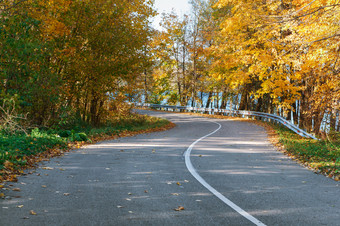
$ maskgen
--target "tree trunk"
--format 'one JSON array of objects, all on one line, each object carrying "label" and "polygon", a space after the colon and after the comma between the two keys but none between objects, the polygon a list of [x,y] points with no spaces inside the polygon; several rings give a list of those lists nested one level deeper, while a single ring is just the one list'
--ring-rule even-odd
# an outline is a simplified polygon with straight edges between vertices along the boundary
[{"label": "tree trunk", "polygon": [[204,108],[209,108],[210,102],[211,104],[212,92],[209,92],[208,101],[207,99],[206,107]]},{"label": "tree trunk", "polygon": [[262,111],[263,98],[261,97],[260,97],[257,102],[256,106],[255,111],[260,112]]},{"label": "tree trunk", "polygon": [[227,103],[227,92],[225,88],[222,94],[222,100],[220,108],[222,109],[226,109]]}]

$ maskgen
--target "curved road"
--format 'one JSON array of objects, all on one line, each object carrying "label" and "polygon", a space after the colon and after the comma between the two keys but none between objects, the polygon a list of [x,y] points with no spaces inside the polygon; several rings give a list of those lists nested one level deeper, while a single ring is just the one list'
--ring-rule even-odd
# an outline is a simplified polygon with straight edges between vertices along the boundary
[{"label": "curved road", "polygon": [[[13,189],[19,187],[22,191],[4,191],[8,199],[0,200],[0,225],[140,225],[295,225],[340,225],[340,183],[307,170],[275,150],[267,140],[265,130],[253,124],[239,121],[210,119],[180,114],[145,111],[140,112],[167,118],[178,125],[174,128],[167,131],[103,142],[82,148],[45,163],[33,173],[19,178],[19,182],[11,184]],[[30,210],[34,211],[37,215],[31,215]]]}]

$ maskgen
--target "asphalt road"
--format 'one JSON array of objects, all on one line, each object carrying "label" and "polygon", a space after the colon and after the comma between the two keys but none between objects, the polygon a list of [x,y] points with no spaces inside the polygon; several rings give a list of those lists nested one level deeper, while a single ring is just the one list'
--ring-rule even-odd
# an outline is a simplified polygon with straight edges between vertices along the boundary
[{"label": "asphalt road", "polygon": [[[0,200],[0,226],[23,225],[177,225],[254,225],[254,220],[256,224],[275,225],[340,225],[340,183],[307,170],[275,150],[267,140],[264,129],[248,122],[202,118],[181,114],[142,111],[146,113],[167,118],[178,125],[174,128],[167,131],[141,135],[103,142],[73,151],[60,158],[56,158],[43,164],[31,174],[20,177],[18,183],[11,183],[12,188],[20,188],[21,191],[4,191],[8,199]],[[191,173],[187,168],[189,160],[192,166]],[[30,215],[32,209],[37,215]],[[175,211],[180,207],[185,208],[180,211]]]}]

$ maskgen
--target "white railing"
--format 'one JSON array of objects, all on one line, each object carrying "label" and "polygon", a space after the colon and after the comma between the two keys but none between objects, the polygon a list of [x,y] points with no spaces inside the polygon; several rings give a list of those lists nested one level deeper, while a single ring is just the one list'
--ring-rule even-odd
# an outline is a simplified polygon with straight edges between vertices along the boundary
[{"label": "white railing", "polygon": [[233,116],[239,116],[241,115],[245,117],[253,116],[256,117],[269,119],[281,124],[303,137],[318,140],[316,137],[310,134],[283,118],[277,115],[266,113],[250,111],[238,110],[217,109],[207,108],[192,107],[178,106],[167,105],[153,104],[143,104],[137,103],[136,106],[146,107],[153,108],[157,108],[161,110],[166,110],[171,109],[175,111],[176,110],[189,111],[201,112],[202,113],[209,112],[212,114],[217,113],[221,113],[227,115],[227,114]]}]

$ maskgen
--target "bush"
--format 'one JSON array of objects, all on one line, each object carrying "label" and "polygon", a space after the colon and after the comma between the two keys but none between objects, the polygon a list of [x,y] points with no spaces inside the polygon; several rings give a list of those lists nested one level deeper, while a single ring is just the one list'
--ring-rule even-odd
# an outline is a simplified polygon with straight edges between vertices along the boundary
[{"label": "bush", "polygon": [[70,130],[62,130],[58,132],[58,134],[61,138],[62,137],[66,138],[71,136],[72,134]]}]

